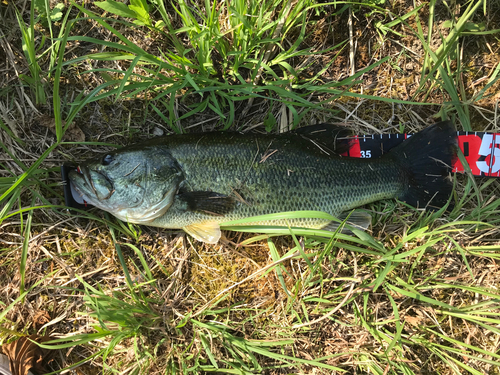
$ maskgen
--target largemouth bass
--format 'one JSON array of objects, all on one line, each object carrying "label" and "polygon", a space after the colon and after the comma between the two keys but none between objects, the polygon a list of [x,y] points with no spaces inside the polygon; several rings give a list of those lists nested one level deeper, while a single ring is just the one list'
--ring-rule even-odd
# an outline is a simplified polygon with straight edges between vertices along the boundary
[{"label": "largemouth bass", "polygon": [[[249,134],[216,132],[167,136],[122,148],[81,164],[77,171],[70,172],[70,181],[85,201],[128,222],[165,228],[182,229],[198,240],[216,244],[220,237],[220,224],[234,220],[272,213],[309,210],[322,211],[342,219],[353,208],[378,200],[395,198],[417,207],[442,207],[450,197],[452,186],[449,176],[451,163],[457,148],[456,132],[452,122],[446,121],[435,124],[413,136],[378,159],[363,159],[343,157],[333,150],[342,143],[338,141],[339,127],[323,124],[302,128],[298,131],[284,134]],[[278,225],[335,230],[335,224],[325,219],[305,218],[250,223],[257,225]],[[355,212],[348,218],[358,226],[368,227],[371,217]]]}]

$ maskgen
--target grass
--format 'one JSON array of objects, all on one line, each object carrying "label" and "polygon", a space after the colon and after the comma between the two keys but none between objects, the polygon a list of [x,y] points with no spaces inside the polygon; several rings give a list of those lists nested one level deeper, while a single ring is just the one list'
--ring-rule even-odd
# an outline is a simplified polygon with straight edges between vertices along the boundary
[{"label": "grass", "polygon": [[[431,1],[409,10],[404,2],[352,2],[318,3],[308,0],[292,3],[281,0],[216,2],[194,0],[169,3],[143,0],[121,3],[108,0],[92,4],[77,2],[50,8],[48,2],[34,2],[29,10],[8,2],[3,11],[2,46],[6,55],[0,101],[0,234],[0,345],[32,333],[50,334],[53,340],[42,345],[62,353],[48,366],[56,373],[196,374],[201,373],[257,374],[369,373],[378,374],[497,374],[500,363],[498,236],[499,209],[496,180],[456,176],[453,210],[428,213],[391,201],[377,202],[366,208],[373,214],[373,231],[353,235],[306,229],[244,226],[244,222],[227,224],[226,238],[215,246],[202,245],[179,233],[128,225],[97,211],[65,211],[57,168],[63,161],[84,159],[113,144],[126,144],[158,133],[261,128],[274,132],[322,121],[344,121],[357,133],[401,131],[414,132],[424,128],[429,119],[452,118],[461,130],[497,130],[498,53],[493,46],[499,41],[500,15],[493,1],[469,1],[459,6]],[[67,142],[66,134],[73,123],[86,132],[87,142]],[[54,135],[37,126],[38,111],[54,118]],[[52,321],[41,326],[34,319],[36,311],[47,311]],[[296,218],[296,211],[279,217]]]}]

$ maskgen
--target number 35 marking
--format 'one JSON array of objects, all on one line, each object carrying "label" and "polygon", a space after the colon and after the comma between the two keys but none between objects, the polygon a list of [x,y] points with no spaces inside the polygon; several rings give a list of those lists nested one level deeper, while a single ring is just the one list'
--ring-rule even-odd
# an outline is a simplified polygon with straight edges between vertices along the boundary
[{"label": "number 35 marking", "polygon": [[478,154],[485,157],[490,156],[489,165],[486,160],[476,161],[476,165],[481,172],[488,173],[496,173],[500,171],[500,149],[496,147],[493,142],[493,134],[484,134],[483,136],[481,145]]},{"label": "number 35 marking", "polygon": [[364,151],[360,151],[360,154],[361,158],[371,158],[371,150],[368,150]]}]

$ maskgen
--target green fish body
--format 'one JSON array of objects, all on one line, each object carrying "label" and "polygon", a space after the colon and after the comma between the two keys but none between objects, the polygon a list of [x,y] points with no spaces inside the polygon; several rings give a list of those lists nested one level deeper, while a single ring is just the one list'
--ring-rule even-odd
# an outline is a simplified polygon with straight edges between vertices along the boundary
[{"label": "green fish body", "polygon": [[[396,198],[421,207],[429,205],[439,207],[446,203],[451,192],[451,184],[446,178],[456,146],[456,133],[451,122],[442,122],[418,133],[379,159],[360,159],[339,156],[333,149],[340,144],[336,137],[340,133],[337,127],[323,124],[280,135],[227,133],[218,132],[168,136],[120,149],[104,156],[81,164],[80,172],[71,172],[70,180],[84,200],[126,221],[165,228],[181,228],[199,240],[214,244],[221,238],[219,225],[230,221],[262,215],[290,211],[322,211],[337,217],[361,205],[383,199]],[[317,218],[298,219],[245,223],[259,225],[287,225],[317,229],[329,228],[330,221]],[[366,216],[360,215],[361,226],[366,227]]]}]

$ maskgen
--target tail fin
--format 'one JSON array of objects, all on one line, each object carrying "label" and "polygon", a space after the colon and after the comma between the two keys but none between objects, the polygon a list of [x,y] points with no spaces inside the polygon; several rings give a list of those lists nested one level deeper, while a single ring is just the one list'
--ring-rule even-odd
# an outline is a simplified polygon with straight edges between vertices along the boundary
[{"label": "tail fin", "polygon": [[422,208],[438,209],[445,205],[452,193],[452,182],[450,176],[452,162],[456,156],[458,145],[456,129],[451,121],[444,121],[435,124],[414,135],[392,150],[389,153],[400,165],[406,187],[398,199],[414,206]]}]

